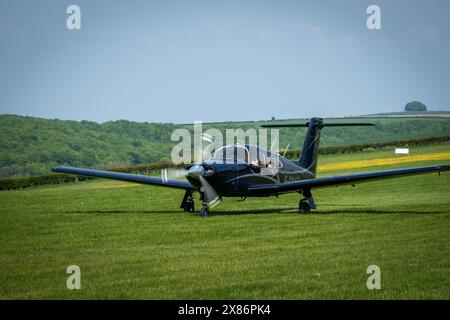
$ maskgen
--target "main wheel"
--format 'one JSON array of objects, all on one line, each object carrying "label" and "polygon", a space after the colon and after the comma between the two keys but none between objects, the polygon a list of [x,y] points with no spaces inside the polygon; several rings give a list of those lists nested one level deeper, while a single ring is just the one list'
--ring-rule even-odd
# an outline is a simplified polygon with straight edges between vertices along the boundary
[{"label": "main wheel", "polygon": [[310,207],[308,203],[309,202],[304,201],[300,201],[299,204],[299,213],[310,213]]},{"label": "main wheel", "polygon": [[184,209],[185,212],[194,212],[194,202],[186,202],[183,209]]},{"label": "main wheel", "polygon": [[207,217],[209,214],[209,209],[206,207],[202,207],[200,211],[200,216],[203,217]]}]

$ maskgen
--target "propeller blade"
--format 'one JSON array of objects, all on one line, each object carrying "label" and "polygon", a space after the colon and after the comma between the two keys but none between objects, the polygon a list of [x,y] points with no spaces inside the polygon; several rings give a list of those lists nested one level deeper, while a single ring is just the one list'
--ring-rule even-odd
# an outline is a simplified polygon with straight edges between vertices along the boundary
[{"label": "propeller blade", "polygon": [[215,206],[220,203],[221,199],[220,197],[215,190],[207,181],[203,176],[199,176],[199,180],[201,184],[201,189],[199,190],[203,193],[204,201],[209,208],[213,208]]}]

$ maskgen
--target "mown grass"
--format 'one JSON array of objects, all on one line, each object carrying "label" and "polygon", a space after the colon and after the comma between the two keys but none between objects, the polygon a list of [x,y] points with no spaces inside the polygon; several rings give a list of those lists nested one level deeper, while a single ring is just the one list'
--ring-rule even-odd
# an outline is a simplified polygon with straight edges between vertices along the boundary
[{"label": "mown grass", "polygon": [[[146,186],[131,186],[113,181],[99,180],[0,192],[0,299],[51,298],[93,298],[200,299],[213,298],[236,299],[393,299],[450,299],[450,173],[408,177],[342,187],[316,190],[314,194],[319,207],[315,214],[297,215],[298,195],[292,194],[274,198],[248,199],[243,202],[228,198],[213,210],[213,215],[204,219],[194,214],[185,214],[178,209],[182,191]],[[66,285],[66,267],[73,264],[81,268],[81,290],[67,290]],[[382,290],[368,290],[366,268],[373,264],[381,266]],[[386,150],[334,156],[334,162],[386,157]],[[414,153],[450,150],[449,144],[443,146],[415,148]],[[356,169],[351,172],[378,170],[406,166],[402,165]],[[332,155],[320,158],[323,163],[333,163]],[[410,166],[428,165],[435,162],[423,162],[405,165]],[[328,175],[350,171],[323,173]]]}]

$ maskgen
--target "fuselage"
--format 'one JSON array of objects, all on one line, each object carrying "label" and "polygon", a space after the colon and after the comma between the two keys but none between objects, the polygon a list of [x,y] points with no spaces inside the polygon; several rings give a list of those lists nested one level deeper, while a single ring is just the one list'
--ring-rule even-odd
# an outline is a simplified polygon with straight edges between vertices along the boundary
[{"label": "fuselage", "polygon": [[[298,163],[290,161],[278,154],[256,146],[248,145],[231,145],[219,148],[211,158],[202,163],[206,168],[204,177],[214,188],[220,196],[235,197],[244,197],[248,196],[247,191],[250,185],[272,184],[276,184],[306,179],[315,178],[313,173],[301,167]],[[189,182],[199,188],[198,181],[188,177]],[[266,194],[259,195],[252,192],[252,196],[262,196]]]}]

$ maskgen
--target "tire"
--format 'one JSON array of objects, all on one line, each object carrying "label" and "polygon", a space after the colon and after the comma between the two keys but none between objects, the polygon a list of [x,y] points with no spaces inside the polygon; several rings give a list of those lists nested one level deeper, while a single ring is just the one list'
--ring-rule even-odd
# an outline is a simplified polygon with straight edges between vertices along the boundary
[{"label": "tire", "polygon": [[304,201],[300,201],[299,204],[299,213],[305,214],[310,213],[310,207],[308,203]]},{"label": "tire", "polygon": [[204,207],[202,208],[201,208],[200,212],[200,216],[202,217],[206,217],[209,215],[209,211],[208,208]]},{"label": "tire", "polygon": [[184,206],[184,208],[183,208],[185,212],[190,212],[190,213],[194,212],[194,203],[192,202],[187,202]]}]

